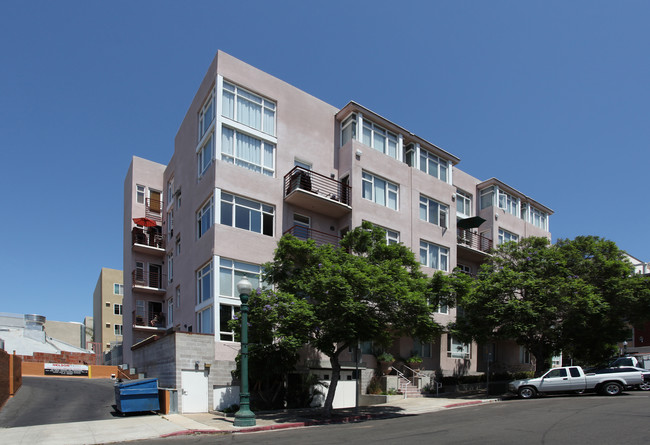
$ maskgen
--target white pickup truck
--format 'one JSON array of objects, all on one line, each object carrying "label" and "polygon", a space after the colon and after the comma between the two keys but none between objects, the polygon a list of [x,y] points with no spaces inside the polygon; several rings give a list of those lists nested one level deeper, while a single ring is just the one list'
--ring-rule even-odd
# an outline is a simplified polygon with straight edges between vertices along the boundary
[{"label": "white pickup truck", "polygon": [[585,391],[595,391],[605,395],[619,395],[625,387],[639,385],[644,382],[643,374],[638,370],[632,367],[608,368],[585,374],[582,368],[577,366],[552,368],[539,378],[527,379],[514,381],[509,383],[509,391],[516,394],[521,398],[526,399],[534,397],[539,394],[580,392]]}]

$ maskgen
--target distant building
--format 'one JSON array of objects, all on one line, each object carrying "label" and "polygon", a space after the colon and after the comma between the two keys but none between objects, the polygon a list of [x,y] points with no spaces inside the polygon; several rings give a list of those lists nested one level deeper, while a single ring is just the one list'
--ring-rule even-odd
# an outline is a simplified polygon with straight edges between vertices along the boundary
[{"label": "distant building", "polygon": [[121,350],[123,338],[123,308],[124,284],[122,271],[108,268],[102,268],[93,294],[93,330],[95,346],[104,358],[104,364],[121,364]]}]

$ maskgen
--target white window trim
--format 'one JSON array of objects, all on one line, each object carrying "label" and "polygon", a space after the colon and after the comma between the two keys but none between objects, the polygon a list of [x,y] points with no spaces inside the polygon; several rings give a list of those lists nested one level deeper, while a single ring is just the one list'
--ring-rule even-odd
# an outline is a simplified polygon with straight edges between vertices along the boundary
[{"label": "white window trim", "polygon": [[[392,182],[387,179],[369,172],[370,171],[363,170],[362,173],[362,198],[376,204],[387,208],[395,211],[399,211],[400,207],[400,189],[399,184]],[[375,180],[377,179],[386,182],[386,186],[384,200],[385,204],[382,204],[376,201],[375,186]],[[367,199],[369,198],[363,196],[364,182],[370,182],[372,187],[371,186],[372,194],[372,199]],[[395,192],[396,196],[396,208],[393,208],[388,205],[389,199],[389,191]],[[363,177],[364,174],[368,175],[372,178],[372,182]],[[394,187],[395,190],[389,190],[389,185]]]},{"label": "white window trim", "polygon": [[[450,249],[447,247],[422,239],[421,238],[419,245],[419,249],[418,253],[420,262],[423,266],[428,267],[432,269],[439,270],[447,272],[450,266]],[[430,264],[429,263],[429,252],[430,246],[437,247],[438,249],[438,262],[440,265],[443,256],[446,256],[446,268],[444,269],[437,268]],[[426,263],[421,263],[421,252],[423,248],[422,243],[426,244],[426,253],[427,251],[426,259]],[[446,250],[446,255],[443,255],[443,249]]]},{"label": "white window trim", "polygon": [[[426,217],[427,218],[423,219],[420,213],[420,219],[434,225],[444,228],[449,228],[449,206],[425,195],[420,194],[419,206],[419,210],[421,210],[421,206],[426,203]],[[429,220],[430,210],[431,205],[438,205],[437,213],[439,222],[437,223]],[[442,225],[440,220],[441,212],[442,210],[444,213],[444,221]],[[423,199],[427,201],[424,204],[422,201]]]}]

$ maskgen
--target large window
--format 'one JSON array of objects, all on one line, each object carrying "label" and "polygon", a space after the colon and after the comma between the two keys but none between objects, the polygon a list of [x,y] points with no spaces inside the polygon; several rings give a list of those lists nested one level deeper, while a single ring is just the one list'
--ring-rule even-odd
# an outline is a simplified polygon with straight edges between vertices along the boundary
[{"label": "large window", "polygon": [[443,271],[448,271],[448,265],[449,249],[441,246],[424,241],[420,241],[420,263],[425,266]]},{"label": "large window", "polygon": [[498,245],[511,241],[518,242],[519,240],[519,236],[517,235],[502,229],[499,229],[498,236]]},{"label": "large window", "polygon": [[397,153],[398,139],[396,134],[390,132],[375,124],[364,119],[363,122],[363,132],[362,139],[363,143],[393,158],[397,159]]},{"label": "large window", "polygon": [[219,296],[239,298],[236,289],[236,284],[245,276],[251,282],[253,290],[265,286],[261,281],[261,267],[258,265],[222,258],[220,259],[220,283]]},{"label": "large window", "polygon": [[213,313],[213,307],[211,306],[197,313],[197,317],[198,331],[200,333],[212,334],[214,332]]},{"label": "large window", "polygon": [[199,113],[199,140],[201,140],[210,127],[210,126],[214,120],[215,114],[214,96],[211,94]]},{"label": "large window", "polygon": [[420,195],[420,219],[445,228],[448,227],[448,219],[449,207],[423,195]]},{"label": "large window", "polygon": [[420,170],[445,182],[447,182],[448,174],[448,162],[445,160],[436,156],[429,152],[423,149],[420,149]]},{"label": "large window", "polygon": [[356,140],[356,124],[357,126],[356,118],[356,114],[352,114],[347,118],[345,119],[341,125],[341,146],[343,146],[352,140]]},{"label": "large window", "polygon": [[513,215],[518,216],[519,212],[518,213],[519,205],[519,200],[515,197],[511,195],[506,193],[499,189],[498,192],[498,207]]},{"label": "large window", "polygon": [[480,191],[480,209],[484,209],[490,207],[494,205],[494,188],[495,187],[491,186]]},{"label": "large window", "polygon": [[238,131],[224,126],[222,130],[221,156],[224,161],[270,176],[274,176],[274,159],[275,145],[266,141],[250,136]]},{"label": "large window", "polygon": [[222,192],[221,195],[221,224],[235,227],[269,236],[273,236],[274,217],[274,207],[241,197]]},{"label": "large window", "polygon": [[399,187],[395,184],[365,172],[362,173],[362,196],[363,198],[384,206],[388,207],[394,210],[398,210],[398,195]]},{"label": "large window", "polygon": [[537,209],[535,207],[529,206],[530,212],[530,222],[535,226],[544,230],[548,230],[548,214]]},{"label": "large window", "polygon": [[255,94],[241,88],[228,82],[223,81],[223,95],[222,114],[226,117],[270,135],[275,135],[275,113],[276,107],[275,103]]},{"label": "large window", "polygon": [[205,142],[199,150],[197,154],[198,166],[198,176],[201,177],[203,176],[212,162],[214,155],[214,142],[213,133],[211,133]]},{"label": "large window", "polygon": [[197,271],[197,304],[199,304],[209,300],[213,297],[212,284],[212,262],[210,262],[204,266]]},{"label": "large window", "polygon": [[456,194],[457,217],[462,218],[466,218],[471,217],[472,212],[471,208],[472,204],[472,195],[464,191],[458,190]]},{"label": "large window", "polygon": [[448,335],[447,348],[447,356],[453,358],[457,358],[466,359],[471,358],[471,348],[469,344],[461,342],[450,335]]},{"label": "large window", "polygon": [[201,238],[205,233],[213,224],[213,197],[211,197],[201,208],[197,213],[197,237]]},{"label": "large window", "polygon": [[413,338],[413,346],[412,353],[419,356],[423,358],[431,358],[431,343],[426,343],[422,342],[417,338]]}]

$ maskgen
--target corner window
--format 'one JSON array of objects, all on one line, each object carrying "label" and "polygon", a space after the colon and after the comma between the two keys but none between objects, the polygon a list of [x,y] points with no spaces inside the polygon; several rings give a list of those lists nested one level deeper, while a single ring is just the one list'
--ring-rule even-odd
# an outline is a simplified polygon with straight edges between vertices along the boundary
[{"label": "corner window", "polygon": [[201,177],[205,174],[208,168],[211,164],[214,157],[214,141],[213,134],[210,134],[206,141],[199,150],[197,154],[198,166],[198,176]]},{"label": "corner window", "polygon": [[480,209],[484,209],[490,207],[494,205],[494,188],[495,187],[491,186],[480,191]]},{"label": "corner window", "polygon": [[449,249],[445,247],[434,244],[424,241],[420,241],[420,263],[425,266],[443,271],[448,271],[448,265]]},{"label": "corner window", "polygon": [[341,127],[341,146],[345,145],[352,140],[356,140],[357,136],[357,130],[356,132],[357,122],[357,114],[351,114],[342,122]]},{"label": "corner window", "polygon": [[213,198],[211,197],[201,208],[197,213],[197,232],[198,238],[201,238],[213,224]]},{"label": "corner window", "polygon": [[263,132],[272,136],[275,136],[275,119],[276,103],[226,81],[224,81],[222,95],[222,115],[237,122]]},{"label": "corner window", "polygon": [[263,234],[269,236],[273,236],[274,216],[274,207],[266,204],[261,203],[241,197],[222,192],[221,195],[221,224]]},{"label": "corner window", "polygon": [[200,333],[211,334],[214,332],[213,325],[213,307],[211,306],[197,313],[197,317],[198,331]]},{"label": "corner window", "polygon": [[234,319],[235,315],[239,313],[239,307],[230,305],[221,304],[219,311],[219,321],[220,341],[234,341],[234,332],[228,328],[228,322],[233,319]]},{"label": "corner window", "polygon": [[197,271],[197,304],[199,304],[209,300],[213,297],[212,286],[212,262],[210,262]]},{"label": "corner window", "polygon": [[440,226],[444,228],[448,227],[448,219],[449,207],[423,195],[420,195],[420,219],[429,223]]},{"label": "corner window", "polygon": [[498,190],[498,207],[513,215],[518,216],[519,212],[519,200],[515,197],[506,193],[499,189]]},{"label": "corner window", "polygon": [[222,130],[221,156],[222,160],[268,176],[274,176],[274,167],[275,145],[273,144],[224,126]]},{"label": "corner window", "polygon": [[211,94],[199,113],[199,140],[201,140],[208,130],[214,120],[215,116],[214,96]]},{"label": "corner window", "polygon": [[398,199],[399,187],[395,184],[368,173],[364,172],[362,174],[362,197],[366,199],[395,210],[398,210]]},{"label": "corner window", "polygon": [[261,266],[223,258],[221,258],[220,263],[219,277],[220,283],[219,296],[240,298],[236,289],[236,285],[245,275],[251,283],[253,290],[265,286],[261,279]]},{"label": "corner window", "polygon": [[363,127],[362,142],[367,145],[397,160],[397,153],[398,139],[397,135],[363,118]]},{"label": "corner window", "polygon": [[471,217],[472,212],[471,208],[472,204],[472,195],[464,191],[458,190],[456,194],[457,217],[462,218],[466,218]]}]

